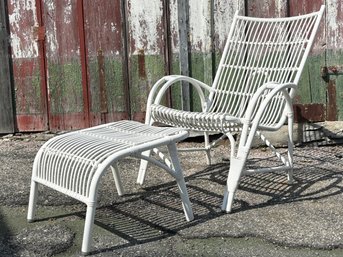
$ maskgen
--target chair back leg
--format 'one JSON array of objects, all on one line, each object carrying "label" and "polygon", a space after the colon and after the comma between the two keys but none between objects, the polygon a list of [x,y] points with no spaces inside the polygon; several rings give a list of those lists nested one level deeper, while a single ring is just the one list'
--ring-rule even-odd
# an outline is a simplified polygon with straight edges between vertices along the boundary
[{"label": "chair back leg", "polygon": [[124,194],[124,190],[122,184],[120,175],[117,163],[114,163],[111,167],[112,172],[114,179],[117,191],[119,196],[122,196]]},{"label": "chair back leg", "polygon": [[288,183],[290,184],[294,183],[293,172],[293,147],[294,149],[293,140],[293,114],[289,114],[288,117],[288,165],[292,168],[288,170],[288,174],[287,179],[288,177]]},{"label": "chair back leg", "polygon": [[[140,164],[140,166],[137,179],[137,184],[143,185],[145,179],[146,173],[148,166],[148,161],[143,159],[141,159]],[[143,151],[142,155],[148,157],[150,157],[151,153],[151,150],[148,150],[144,152]]]}]

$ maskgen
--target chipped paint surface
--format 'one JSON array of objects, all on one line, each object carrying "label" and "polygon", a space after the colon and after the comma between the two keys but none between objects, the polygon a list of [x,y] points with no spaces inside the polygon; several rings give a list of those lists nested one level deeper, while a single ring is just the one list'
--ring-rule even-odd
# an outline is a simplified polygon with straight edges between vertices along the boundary
[{"label": "chipped paint surface", "polygon": [[170,0],[169,11],[170,9],[170,22],[171,40],[171,51],[174,55],[175,54],[179,52],[179,38],[178,33],[179,35],[178,29],[179,31],[178,20],[178,16],[177,9],[178,11],[177,4],[177,0]]},{"label": "chipped paint surface", "polygon": [[161,53],[161,49],[159,43],[162,39],[162,35],[159,31],[162,25],[162,0],[153,0],[148,1],[136,0],[128,0],[128,6],[129,32],[131,39],[132,54],[137,55],[140,50],[144,50],[145,54],[153,55]]},{"label": "chipped paint surface", "polygon": [[45,2],[45,7],[47,15],[48,18],[49,16],[49,20],[48,24],[52,24],[50,28],[49,26],[47,29],[48,33],[46,33],[46,43],[50,46],[48,47],[51,52],[56,52],[58,48],[57,33],[56,27],[56,23],[53,18],[55,16],[55,12],[56,6],[54,1],[48,0],[46,1]]},{"label": "chipped paint surface", "polygon": [[229,31],[235,12],[238,10],[243,14],[244,12],[244,0],[236,0],[234,1],[230,0],[214,0],[214,25],[215,47],[216,51],[219,50],[223,50]]},{"label": "chipped paint surface", "polygon": [[[98,59],[99,53],[103,53],[103,65],[107,99],[108,114],[105,120],[112,121],[121,117],[143,119],[147,95],[152,85],[168,71],[168,64],[173,73],[179,73],[180,49],[178,18],[178,0],[126,0],[41,0],[43,12],[42,18],[45,29],[45,42],[37,43],[37,30],[38,22],[36,0],[9,0],[8,5],[16,96],[16,110],[23,117],[39,115],[44,111],[41,99],[43,75],[46,75],[49,93],[50,121],[51,128],[57,127],[62,129],[75,126],[76,121],[71,119],[76,112],[79,121],[83,119],[86,105],[83,101],[85,88],[89,91],[91,119],[94,125],[103,120],[98,114],[101,102],[99,91],[99,80],[100,76]],[[297,15],[319,10],[321,4],[325,3],[326,10],[298,90],[299,104],[327,104],[327,83],[320,78],[320,67],[342,64],[343,32],[343,0],[189,0],[189,38],[190,48],[189,60],[192,75],[210,85],[216,64],[219,62],[235,11],[240,10],[242,15],[246,11],[249,16],[264,17],[282,17],[288,15]],[[331,77],[335,84],[336,91],[337,118],[343,120],[343,102],[342,75],[338,74]],[[45,44],[47,72],[42,75],[40,72],[39,43]],[[80,22],[80,7],[83,7],[86,57],[80,47],[82,41],[82,18]],[[165,51],[169,43],[165,44],[166,24],[170,26],[170,52]],[[164,18],[163,5],[169,2],[169,12]],[[172,93],[172,103],[180,95]],[[127,53],[122,45],[128,39]],[[126,4],[127,13],[123,11],[122,4]],[[88,77],[88,81],[83,82],[84,74]],[[170,21],[164,21],[165,17],[169,17]],[[40,127],[35,125],[31,130]],[[80,62],[86,59],[86,64]]]},{"label": "chipped paint surface", "polygon": [[211,5],[210,0],[189,0],[189,5],[190,11],[189,9],[190,16],[189,21],[190,25],[190,39],[192,47],[192,50],[196,51],[207,52],[211,52]]},{"label": "chipped paint surface", "polygon": [[38,57],[38,46],[35,40],[33,30],[34,32],[34,26],[37,26],[38,23],[36,13],[36,9],[35,0],[22,0],[20,1],[11,1],[9,8],[9,20],[11,28],[11,42],[13,58],[33,58]]},{"label": "chipped paint surface", "polygon": [[343,18],[343,4],[341,0],[329,0],[326,7],[327,17],[327,31],[328,29],[327,38],[327,42],[328,46],[330,49],[334,49],[343,48],[343,43],[342,39],[343,33],[342,34]]}]

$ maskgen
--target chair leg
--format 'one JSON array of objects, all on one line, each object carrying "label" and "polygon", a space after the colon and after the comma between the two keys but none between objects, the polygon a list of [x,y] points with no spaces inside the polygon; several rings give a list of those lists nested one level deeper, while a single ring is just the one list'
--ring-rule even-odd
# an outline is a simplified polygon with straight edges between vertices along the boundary
[{"label": "chair leg", "polygon": [[288,158],[289,166],[292,168],[288,170],[288,174],[287,179],[288,177],[288,183],[290,184],[294,183],[293,172],[293,147],[294,149],[293,142],[293,116],[289,116],[288,121]]},{"label": "chair leg", "polygon": [[188,221],[190,221],[194,219],[194,217],[191,204],[185,183],[184,178],[182,178],[176,180],[180,192],[180,196],[182,200],[182,205],[187,222]]},{"label": "chair leg", "polygon": [[38,183],[32,180],[31,183],[30,195],[29,199],[28,212],[27,218],[28,222],[33,222],[34,220],[36,208],[36,206],[38,195]]},{"label": "chair leg", "polygon": [[82,245],[81,252],[82,250],[82,255],[88,255],[91,249],[92,237],[92,231],[94,223],[95,212],[96,208],[96,203],[90,203],[92,204],[87,204],[86,218],[85,220],[83,238]]},{"label": "chair leg", "polygon": [[230,163],[230,168],[227,181],[227,185],[224,194],[223,201],[221,209],[226,212],[229,213],[231,212],[235,193],[237,189],[241,175],[243,171],[246,162],[247,156],[245,153],[243,157],[235,157],[231,158]]},{"label": "chair leg", "polygon": [[211,165],[211,150],[209,146],[210,146],[210,142],[209,135],[207,132],[204,132],[204,138],[206,151],[205,149],[207,164],[207,165]]},{"label": "chair leg", "polygon": [[191,204],[189,198],[183,174],[179,160],[177,153],[177,149],[175,144],[173,143],[168,145],[168,148],[170,156],[173,166],[175,174],[174,175],[175,178],[180,192],[180,196],[182,200],[182,204],[185,216],[187,221],[190,221],[194,219],[194,217]]},{"label": "chair leg", "polygon": [[111,167],[112,172],[114,179],[117,191],[119,196],[122,196],[124,194],[124,190],[122,184],[120,175],[117,163],[114,163]]},{"label": "chair leg", "polygon": [[[148,161],[142,159],[141,158],[139,171],[137,179],[137,183],[141,185],[144,183],[145,178],[148,164]],[[151,150],[148,150],[144,152],[141,154],[147,157],[150,157],[151,153]]]},{"label": "chair leg", "polygon": [[287,179],[289,184],[293,184],[294,183],[293,172],[293,143],[294,142],[290,141],[288,143],[288,162],[290,167],[291,167],[288,171],[287,175]]}]

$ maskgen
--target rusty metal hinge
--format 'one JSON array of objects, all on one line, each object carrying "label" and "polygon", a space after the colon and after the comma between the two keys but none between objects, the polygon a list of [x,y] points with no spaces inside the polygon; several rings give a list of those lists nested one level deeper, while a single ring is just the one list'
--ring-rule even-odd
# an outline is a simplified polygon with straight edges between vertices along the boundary
[{"label": "rusty metal hinge", "polygon": [[44,41],[45,39],[45,26],[34,26],[33,29],[33,37],[35,41]]},{"label": "rusty metal hinge", "polygon": [[321,69],[321,76],[322,78],[326,78],[330,75],[338,75],[343,74],[343,65],[336,65],[332,66],[322,66]]}]

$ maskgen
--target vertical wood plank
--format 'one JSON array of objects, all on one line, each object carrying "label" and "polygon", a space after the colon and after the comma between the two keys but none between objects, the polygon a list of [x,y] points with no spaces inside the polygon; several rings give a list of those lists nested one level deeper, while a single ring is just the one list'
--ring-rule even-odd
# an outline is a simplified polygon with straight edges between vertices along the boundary
[{"label": "vertical wood plank", "polygon": [[[335,66],[343,64],[343,39],[342,41],[343,33],[343,5],[342,1],[326,1],[326,31],[327,29],[326,38],[326,66]],[[329,80],[327,84],[327,108],[328,117],[332,120],[343,120],[343,74],[337,74],[335,75],[330,75]],[[335,96],[335,99],[332,98]]]},{"label": "vertical wood plank", "polygon": [[[326,82],[322,79],[321,74],[321,67],[325,66],[326,59],[325,54],[326,36],[326,32],[325,28],[326,20],[325,16],[321,19],[321,23],[315,39],[313,45],[312,49],[309,55],[305,66],[303,70],[303,73],[299,82],[297,94],[295,98],[295,104],[326,104],[327,100],[327,86]],[[315,11],[319,11],[321,5],[326,2],[323,0],[306,1],[304,0],[289,0],[289,15],[292,16],[300,15],[313,12]]]},{"label": "vertical wood plank", "polygon": [[126,67],[125,55],[123,21],[122,4],[122,0],[84,0],[85,30],[86,38],[87,60],[88,82],[90,98],[90,113],[91,125],[96,125],[102,123],[125,119],[129,119],[127,102],[130,100],[125,87],[127,82],[124,75]]},{"label": "vertical wood plank", "polygon": [[44,0],[44,16],[46,31],[46,53],[48,74],[49,96],[50,103],[49,107],[50,111],[50,128],[53,130],[67,130],[83,128],[89,125],[85,111],[84,90],[82,83],[82,68],[80,56],[80,30],[81,22],[79,22],[78,9],[78,2],[67,0],[56,1],[50,0]]},{"label": "vertical wood plank", "polygon": [[[213,30],[213,18],[212,14],[213,10],[213,0],[189,0],[189,32],[190,52],[191,72],[191,76],[211,86],[213,79],[212,51],[213,49],[212,38],[211,38]],[[200,100],[193,88],[191,88],[191,109],[195,111],[201,111],[201,105]]]},{"label": "vertical wood plank", "polygon": [[145,1],[137,0],[127,0],[127,22],[129,69],[129,75],[131,115],[133,120],[143,121],[145,117],[146,101],[152,85],[159,79],[167,73],[165,69],[165,44],[163,14],[163,0],[157,0]]},{"label": "vertical wood plank", "polygon": [[7,17],[7,6],[3,0],[0,3],[0,64],[1,62],[0,69],[0,134],[7,133],[13,133],[15,128],[14,111],[14,105],[12,96],[13,92],[10,63],[9,48],[9,35]]},{"label": "vertical wood plank", "polygon": [[[178,0],[169,0],[169,8],[170,14],[169,18],[170,34],[170,42],[171,62],[171,74],[180,74],[180,45],[178,17]],[[181,90],[182,92],[181,82],[179,86],[174,85],[171,89],[171,107],[178,109],[182,109],[182,97]]]},{"label": "vertical wood plank", "polygon": [[44,37],[44,30],[40,29],[37,17],[36,2],[33,0],[28,0],[18,1],[12,0],[8,2],[8,9],[11,37],[11,43],[14,85],[15,86],[16,116],[18,131],[41,131],[47,129],[47,115],[41,80],[40,64],[39,51],[37,42],[41,36],[41,31]]},{"label": "vertical wood plank", "polygon": [[[178,19],[179,39],[180,41],[179,46],[180,46],[179,50],[180,56],[179,62],[180,66],[180,74],[186,76],[190,76],[189,60],[190,62],[189,52],[190,54],[189,45],[189,0],[177,0]],[[190,110],[190,87],[188,83],[182,81],[181,92],[181,99],[182,97],[181,105],[183,110],[188,111]]]},{"label": "vertical wood plank", "polygon": [[245,0],[239,0],[235,1],[227,0],[214,0],[213,9],[213,16],[214,20],[213,29],[214,29],[213,34],[213,39],[214,55],[214,70],[216,71],[222,55],[227,38],[233,19],[234,15],[237,10],[242,14],[246,13],[245,12]]},{"label": "vertical wood plank", "polygon": [[90,116],[90,107],[89,96],[90,94],[88,88],[88,80],[87,57],[86,42],[84,24],[85,20],[84,19],[84,1],[82,0],[77,0],[77,6],[76,4],[77,10],[76,9],[77,15],[77,24],[80,47],[79,45],[80,52],[81,72],[82,79],[81,77],[82,88],[83,108],[84,125],[87,127],[91,126],[89,114]]}]

